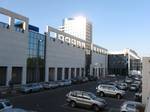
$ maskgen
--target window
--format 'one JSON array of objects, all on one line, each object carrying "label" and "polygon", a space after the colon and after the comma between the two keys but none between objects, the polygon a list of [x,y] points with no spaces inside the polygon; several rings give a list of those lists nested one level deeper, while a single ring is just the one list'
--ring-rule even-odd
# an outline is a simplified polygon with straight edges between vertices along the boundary
[{"label": "window", "polygon": [[127,107],[133,109],[135,108],[135,105],[133,104],[128,104]]},{"label": "window", "polygon": [[83,100],[84,99],[90,100],[90,97],[88,96],[82,96]]},{"label": "window", "polygon": [[76,92],[72,92],[71,95],[72,96],[76,97],[77,95],[77,93]]},{"label": "window", "polygon": [[90,100],[90,96],[86,93],[84,93],[83,96],[84,99],[86,99]]}]

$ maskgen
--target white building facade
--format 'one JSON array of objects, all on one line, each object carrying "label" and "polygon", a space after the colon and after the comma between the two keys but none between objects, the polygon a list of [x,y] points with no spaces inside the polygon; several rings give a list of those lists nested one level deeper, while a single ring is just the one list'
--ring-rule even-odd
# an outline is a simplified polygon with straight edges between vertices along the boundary
[{"label": "white building facade", "polygon": [[[5,15],[9,17],[9,23],[0,22],[0,75],[0,86],[9,85],[9,81],[12,80],[14,84],[23,84],[36,82],[64,80],[65,79],[71,79],[77,77],[82,77],[86,76],[86,69],[87,63],[91,70],[93,70],[90,75],[100,76],[106,74],[107,64],[107,49],[105,49],[96,45],[92,45],[92,40],[91,35],[84,34],[86,38],[84,39],[80,38],[48,26],[45,34],[40,34],[37,27],[29,25],[29,19],[21,15],[2,8],[0,8],[0,14]],[[87,60],[86,56],[89,52],[90,56],[89,60]],[[20,21],[22,23],[15,23],[16,19]],[[92,32],[90,27],[87,33]],[[87,61],[92,61],[88,64]]]},{"label": "white building facade", "polygon": [[[26,62],[27,58],[28,40],[28,18],[25,17],[7,10],[2,8],[0,8],[0,13],[3,15],[7,16],[9,19],[9,23],[0,23],[0,61],[0,82],[2,86],[7,85],[8,85],[10,80],[11,80],[16,84],[25,84],[26,82]],[[15,19],[19,19],[23,21],[23,25],[22,29],[19,29],[15,27]]]},{"label": "white building facade", "polygon": [[65,18],[63,22],[63,30],[64,32],[72,35],[76,37],[86,41],[88,42],[92,42],[92,23],[88,21],[86,17],[78,16],[79,17],[69,18]]}]

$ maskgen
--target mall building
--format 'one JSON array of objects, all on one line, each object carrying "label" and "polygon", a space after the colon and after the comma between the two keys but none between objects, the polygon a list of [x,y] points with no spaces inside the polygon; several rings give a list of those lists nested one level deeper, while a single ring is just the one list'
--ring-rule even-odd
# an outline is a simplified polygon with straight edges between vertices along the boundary
[{"label": "mall building", "polygon": [[142,68],[142,62],[140,57],[134,50],[130,49],[126,48],[128,49],[125,49],[121,51],[114,52],[110,52],[108,56],[108,73],[111,74],[127,75],[134,75],[141,74]]},{"label": "mall building", "polygon": [[80,38],[79,36],[68,33],[70,32],[61,31],[52,27],[48,26],[46,28],[46,32],[43,34],[39,33],[39,28],[35,26],[29,24],[29,18],[13,12],[3,8],[0,8],[0,17],[8,18],[8,21],[4,21],[0,19],[0,78],[0,86],[7,86],[10,80],[12,80],[14,84],[23,84],[36,82],[53,81],[68,79],[71,79],[79,76],[83,77],[87,75],[93,75],[99,78],[107,73],[107,65],[108,51],[104,48],[97,45],[93,44],[92,39],[92,24],[82,24],[89,27],[83,31],[87,33],[86,38]]}]

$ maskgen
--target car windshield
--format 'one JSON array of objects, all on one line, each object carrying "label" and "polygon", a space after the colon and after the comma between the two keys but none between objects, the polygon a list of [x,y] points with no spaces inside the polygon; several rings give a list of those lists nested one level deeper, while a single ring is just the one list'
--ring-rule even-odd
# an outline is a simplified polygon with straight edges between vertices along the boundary
[{"label": "car windshield", "polygon": [[87,94],[91,97],[89,98],[95,99],[96,97],[97,96],[91,93],[89,93]]}]

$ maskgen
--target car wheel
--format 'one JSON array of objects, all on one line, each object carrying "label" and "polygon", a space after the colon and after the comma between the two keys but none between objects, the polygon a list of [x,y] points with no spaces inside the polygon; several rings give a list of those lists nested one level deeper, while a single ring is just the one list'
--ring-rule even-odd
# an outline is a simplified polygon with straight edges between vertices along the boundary
[{"label": "car wheel", "polygon": [[116,95],[117,99],[121,99],[121,95],[119,94]]},{"label": "car wheel", "polygon": [[100,109],[97,105],[93,105],[93,108],[95,112],[101,111],[100,110]]},{"label": "car wheel", "polygon": [[104,92],[100,92],[99,94],[102,98],[104,96]]},{"label": "car wheel", "polygon": [[70,106],[74,108],[76,105],[77,104],[73,101],[71,101],[70,104]]}]

